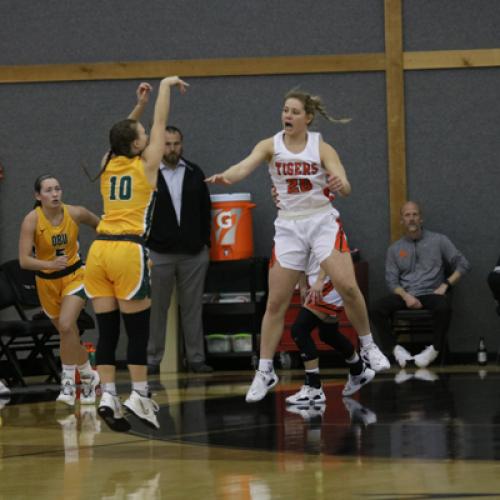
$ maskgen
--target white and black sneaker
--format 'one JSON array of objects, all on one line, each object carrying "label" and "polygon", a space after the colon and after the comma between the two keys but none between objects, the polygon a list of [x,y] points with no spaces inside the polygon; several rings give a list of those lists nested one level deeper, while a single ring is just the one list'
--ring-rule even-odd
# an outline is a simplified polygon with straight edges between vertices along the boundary
[{"label": "white and black sneaker", "polygon": [[263,399],[269,390],[275,386],[278,382],[279,378],[274,371],[270,372],[265,372],[257,370],[251,385],[248,390],[246,396],[246,402],[257,402]]},{"label": "white and black sneaker", "polygon": [[326,401],[326,397],[321,387],[319,388],[315,388],[308,385],[303,385],[300,390],[296,393],[286,398],[286,403],[292,405],[299,405],[310,404],[323,403]]},{"label": "white and black sneaker", "polygon": [[61,385],[61,389],[56,401],[61,402],[69,406],[74,406],[76,398],[76,387],[74,381],[71,379],[67,378],[62,380]]},{"label": "white and black sneaker", "polygon": [[133,390],[128,398],[123,405],[131,412],[146,423],[156,429],[159,429],[160,427],[156,414],[159,410],[159,406],[154,400],[149,397],[141,396],[137,391]]},{"label": "white and black sneaker", "polygon": [[393,353],[394,357],[401,368],[405,368],[408,362],[413,360],[413,357],[410,352],[406,350],[403,346],[399,345],[396,345],[393,350]]},{"label": "white and black sneaker", "polygon": [[91,376],[81,376],[81,385],[80,404],[94,404],[96,400],[96,388],[100,382],[100,378],[98,373],[96,370],[92,370]]},{"label": "white and black sneaker", "polygon": [[4,408],[10,401],[10,397],[11,393],[10,389],[4,384],[0,381],[0,410]]},{"label": "white and black sneaker", "polygon": [[387,357],[383,354],[375,343],[371,342],[370,344],[361,348],[360,353],[362,359],[370,368],[376,372],[379,372],[390,368],[390,363]]},{"label": "white and black sneaker", "polygon": [[10,388],[6,385],[0,381],[0,397],[5,397],[3,398],[10,396],[11,392]]},{"label": "white and black sneaker", "polygon": [[362,372],[358,375],[348,375],[348,380],[342,391],[342,396],[349,396],[357,392],[360,388],[373,380],[375,375],[375,371],[365,365]]},{"label": "white and black sneaker", "polygon": [[353,424],[361,423],[366,426],[373,424],[377,422],[377,415],[371,410],[367,408],[362,405],[357,401],[351,398],[345,397],[344,396],[343,401],[344,405],[349,414],[352,425]]},{"label": "white and black sneaker", "polygon": [[314,421],[322,418],[325,412],[326,408],[326,403],[318,403],[317,404],[311,405],[307,404],[303,405],[293,405],[287,406],[286,411],[299,415],[307,422]]},{"label": "white and black sneaker", "polygon": [[118,432],[127,432],[131,427],[130,423],[125,419],[120,399],[116,396],[108,392],[103,392],[98,409],[98,414],[105,422],[111,430]]},{"label": "white and black sneaker", "polygon": [[95,406],[87,405],[80,405],[80,417],[81,427],[79,439],[80,445],[85,446],[93,446],[95,441],[95,437],[101,430],[101,420],[97,416],[97,410]]}]

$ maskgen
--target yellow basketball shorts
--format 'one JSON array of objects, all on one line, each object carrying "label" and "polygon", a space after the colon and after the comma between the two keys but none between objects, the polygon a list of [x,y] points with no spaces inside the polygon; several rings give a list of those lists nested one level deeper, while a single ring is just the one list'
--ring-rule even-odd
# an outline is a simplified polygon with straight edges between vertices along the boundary
[{"label": "yellow basketball shorts", "polygon": [[92,243],[87,257],[84,284],[86,293],[89,298],[104,297],[113,297],[123,300],[136,300],[150,297],[150,275],[149,252],[145,247],[137,243],[126,241],[112,241],[96,240]]},{"label": "yellow basketball shorts", "polygon": [[72,295],[80,297],[83,301],[87,299],[84,291],[84,266],[80,268],[68,275],[60,278],[52,279],[46,279],[36,276],[36,284],[38,296],[44,312],[52,319],[60,317],[60,311],[63,299],[66,296]]}]

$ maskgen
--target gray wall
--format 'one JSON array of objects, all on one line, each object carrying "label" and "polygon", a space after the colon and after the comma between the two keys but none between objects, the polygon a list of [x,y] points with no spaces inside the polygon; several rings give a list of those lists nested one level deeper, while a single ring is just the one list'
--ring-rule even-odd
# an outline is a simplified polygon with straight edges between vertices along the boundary
[{"label": "gray wall", "polygon": [[[0,36],[0,65],[175,59],[380,52],[384,50],[383,0],[317,0],[312,11],[304,11],[304,1],[256,0],[251,2],[186,0],[145,2],[141,10],[130,0],[99,2],[0,1],[3,20]],[[490,234],[499,211],[497,189],[498,173],[492,168],[500,146],[492,139],[500,109],[495,90],[498,69],[470,69],[466,70],[407,72],[405,77],[409,194],[423,203],[427,227],[447,234],[472,262],[474,270],[456,290],[452,345],[453,351],[475,350],[478,334],[485,333],[489,347],[495,347],[498,322],[484,278],[499,254],[499,238]],[[296,85],[321,95],[333,115],[353,117],[350,125],[330,125],[318,117],[317,128],[339,152],[354,188],[350,197],[338,203],[352,246],[359,248],[370,265],[370,298],[375,299],[386,292],[383,277],[384,254],[390,238],[387,178],[385,79],[382,72],[326,75],[243,77],[191,79],[187,96],[174,95],[170,121],[185,130],[185,156],[201,165],[208,176],[243,158],[257,141],[278,131],[282,94]],[[79,166],[86,161],[95,172],[107,144],[107,133],[112,123],[126,115],[134,104],[137,81],[85,82],[0,85],[0,158],[6,166],[6,178],[0,184],[0,261],[16,257],[19,224],[32,205],[32,184],[37,175],[48,170],[56,173],[63,185],[66,201],[101,211],[97,185],[90,184]],[[440,1],[408,0],[404,2],[405,50],[419,50],[499,47],[500,4],[495,0],[452,0]],[[230,191],[215,187],[212,192],[250,191],[257,205],[253,215],[257,255],[268,255],[272,244],[274,209],[269,196],[270,184],[264,167]],[[83,231],[83,248],[89,245],[91,232]]]}]

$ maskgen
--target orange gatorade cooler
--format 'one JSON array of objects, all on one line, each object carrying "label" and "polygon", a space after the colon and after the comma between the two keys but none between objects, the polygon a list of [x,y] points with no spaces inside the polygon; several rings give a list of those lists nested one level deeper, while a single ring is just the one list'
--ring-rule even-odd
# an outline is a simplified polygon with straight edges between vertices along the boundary
[{"label": "orange gatorade cooler", "polygon": [[212,261],[231,260],[237,260],[249,258],[253,256],[253,231],[251,209],[256,206],[251,200],[251,193],[232,193],[230,194],[217,194],[211,195],[212,208],[211,213],[212,218],[211,233],[211,244],[210,257]]}]

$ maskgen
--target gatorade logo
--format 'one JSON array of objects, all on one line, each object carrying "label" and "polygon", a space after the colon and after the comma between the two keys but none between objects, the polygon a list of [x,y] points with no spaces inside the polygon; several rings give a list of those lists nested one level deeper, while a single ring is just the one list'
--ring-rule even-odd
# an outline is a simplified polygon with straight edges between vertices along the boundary
[{"label": "gatorade logo", "polygon": [[219,209],[213,210],[213,219],[215,223],[215,240],[220,245],[233,245],[236,241],[236,232],[238,224],[242,214],[242,208],[233,208],[229,210]]}]

